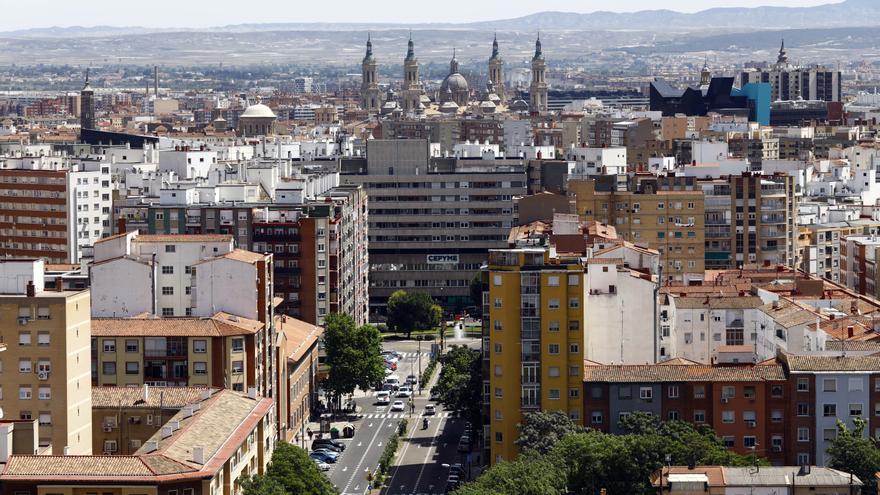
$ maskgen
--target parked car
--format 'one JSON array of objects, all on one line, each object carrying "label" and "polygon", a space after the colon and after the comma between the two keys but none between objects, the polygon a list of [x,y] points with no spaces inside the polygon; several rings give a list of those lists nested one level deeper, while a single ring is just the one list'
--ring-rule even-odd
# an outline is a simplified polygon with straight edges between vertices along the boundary
[{"label": "parked car", "polygon": [[336,462],[338,457],[336,456],[332,456],[324,452],[313,452],[309,454],[310,458],[321,462],[328,463],[332,464]]},{"label": "parked car", "polygon": [[425,406],[425,410],[424,414],[427,415],[434,415],[436,412],[436,408],[434,404],[428,404]]},{"label": "parked car", "polygon": [[320,453],[328,456],[332,458],[334,461],[337,460],[340,455],[340,453],[325,447],[323,447],[311,452],[314,453]]},{"label": "parked car", "polygon": [[313,459],[313,460],[320,471],[329,471],[331,466],[327,463],[314,458]]},{"label": "parked car", "polygon": [[412,396],[412,389],[409,387],[405,386],[399,388],[397,393],[397,397],[407,398]]},{"label": "parked car", "polygon": [[394,402],[391,407],[391,411],[404,411],[405,406],[403,401],[397,400],[399,401],[394,401]]},{"label": "parked car", "polygon": [[312,449],[315,450],[325,446],[341,452],[345,450],[346,446],[344,442],[338,440],[326,438],[321,438],[313,441],[312,445]]}]

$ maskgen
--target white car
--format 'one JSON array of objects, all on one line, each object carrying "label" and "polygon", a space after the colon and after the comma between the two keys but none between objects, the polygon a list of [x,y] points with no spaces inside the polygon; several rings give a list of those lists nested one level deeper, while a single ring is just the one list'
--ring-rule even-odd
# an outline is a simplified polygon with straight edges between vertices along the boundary
[{"label": "white car", "polygon": [[406,398],[411,397],[412,395],[412,389],[409,387],[407,387],[403,386],[405,387],[400,387],[397,393],[397,397]]},{"label": "white car", "polygon": [[330,465],[324,462],[313,459],[317,467],[320,471],[329,471],[330,469]]},{"label": "white car", "polygon": [[394,402],[391,406],[391,411],[404,411],[405,407],[404,402],[399,400]]},{"label": "white car", "polygon": [[436,408],[434,404],[426,404],[424,414],[427,415],[434,415],[436,412]]}]

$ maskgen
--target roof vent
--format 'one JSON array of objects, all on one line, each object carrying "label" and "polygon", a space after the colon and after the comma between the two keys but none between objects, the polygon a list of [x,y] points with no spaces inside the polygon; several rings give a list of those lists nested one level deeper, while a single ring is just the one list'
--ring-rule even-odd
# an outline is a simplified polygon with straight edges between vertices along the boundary
[{"label": "roof vent", "polygon": [[143,445],[142,452],[145,453],[150,453],[155,451],[158,450],[158,442],[154,441],[148,441]]},{"label": "roof vent", "polygon": [[161,440],[167,438],[171,436],[173,432],[173,430],[171,426],[163,426],[160,431]]},{"label": "roof vent", "polygon": [[171,427],[172,431],[176,431],[180,429],[180,421],[178,420],[172,420],[174,421],[169,421],[169,426]]},{"label": "roof vent", "polygon": [[193,462],[197,464],[204,465],[204,447],[193,447],[192,452],[192,458]]}]

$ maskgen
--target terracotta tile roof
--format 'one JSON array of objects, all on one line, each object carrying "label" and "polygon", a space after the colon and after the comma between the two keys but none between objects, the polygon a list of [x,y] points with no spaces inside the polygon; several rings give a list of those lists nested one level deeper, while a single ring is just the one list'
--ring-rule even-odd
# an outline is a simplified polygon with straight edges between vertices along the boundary
[{"label": "terracotta tile roof", "polygon": [[591,258],[587,260],[587,264],[608,265],[624,265],[624,258]]},{"label": "terracotta tile roof", "polygon": [[162,318],[151,316],[144,318],[92,318],[91,329],[92,336],[105,337],[120,336],[193,336],[216,337],[254,334],[265,326],[261,322],[223,313],[218,313],[210,318]]},{"label": "terracotta tile roof", "polygon": [[71,271],[78,270],[82,267],[77,264],[44,264],[44,271],[48,272],[61,271]]},{"label": "terracotta tile roof", "polygon": [[230,242],[234,239],[232,235],[218,234],[142,234],[133,239],[137,242],[172,242],[176,243],[181,242]]},{"label": "terracotta tile roof", "polygon": [[782,298],[777,301],[775,308],[773,302],[762,306],[758,309],[774,319],[777,324],[786,328],[791,328],[800,325],[805,325],[815,321],[817,317],[821,317],[818,313],[814,312],[811,308],[800,305],[788,299]]},{"label": "terracotta tile roof", "polygon": [[834,372],[841,371],[856,371],[875,372],[880,371],[880,355],[875,354],[866,356],[829,356],[807,355],[782,354],[781,358],[790,371]]},{"label": "terracotta tile roof", "polygon": [[691,297],[684,297],[671,295],[672,303],[676,308],[685,309],[748,309],[757,308],[763,305],[763,301],[758,296],[714,296],[710,295]]},{"label": "terracotta tile roof", "polygon": [[703,365],[701,363],[694,361],[681,357],[676,357],[656,364],[661,365]]},{"label": "terracotta tile roof", "polygon": [[203,394],[208,391],[212,396],[218,389],[202,387],[148,387],[148,399],[144,401],[144,387],[92,386],[92,408],[134,407],[157,408],[161,406],[171,409],[178,409],[202,400]]},{"label": "terracotta tile roof", "polygon": [[715,366],[694,364],[680,365],[658,364],[656,365],[604,365],[600,366],[590,365],[584,367],[584,382],[591,382],[636,383],[702,381],[731,382],[774,381],[786,379],[781,365],[741,366]]},{"label": "terracotta tile roof", "polygon": [[286,342],[284,353],[288,358],[294,361],[299,361],[323,333],[323,328],[288,316],[280,316],[279,323],[275,326],[286,336]]},{"label": "terracotta tile roof", "polygon": [[97,240],[94,244],[99,244],[105,242],[123,237],[129,234],[131,232],[123,232],[125,233],[121,233],[113,235]]},{"label": "terracotta tile roof", "polygon": [[826,351],[841,351],[843,350],[856,352],[861,351],[865,351],[880,352],[880,341],[874,340],[831,340],[826,342],[825,347]]},{"label": "terracotta tile roof", "polygon": [[268,255],[253,252],[241,249],[234,249],[228,253],[214,257],[208,258],[194,264],[197,265],[221,259],[228,259],[242,262],[252,264],[265,260],[268,256]]},{"label": "terracotta tile roof", "polygon": [[64,476],[87,477],[149,477],[155,474],[143,461],[140,456],[68,456],[12,455],[9,459],[2,475],[4,479],[9,476],[40,477]]},{"label": "terracotta tile roof", "polygon": [[719,466],[697,466],[692,469],[686,466],[671,466],[663,469],[652,474],[651,479],[652,484],[659,487],[661,482],[660,477],[662,470],[662,486],[666,487],[670,487],[669,474],[675,475],[704,474],[708,479],[708,485],[718,487],[726,485],[723,468]]}]

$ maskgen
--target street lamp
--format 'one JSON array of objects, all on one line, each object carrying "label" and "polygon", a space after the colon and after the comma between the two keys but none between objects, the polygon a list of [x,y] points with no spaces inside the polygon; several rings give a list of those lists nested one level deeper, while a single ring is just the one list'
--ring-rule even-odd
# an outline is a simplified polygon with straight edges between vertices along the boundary
[{"label": "street lamp", "polygon": [[422,375],[421,352],[421,342],[424,336],[420,335],[417,335],[416,338],[418,345],[418,367],[419,371],[418,378],[418,394],[421,395],[422,385]]}]

